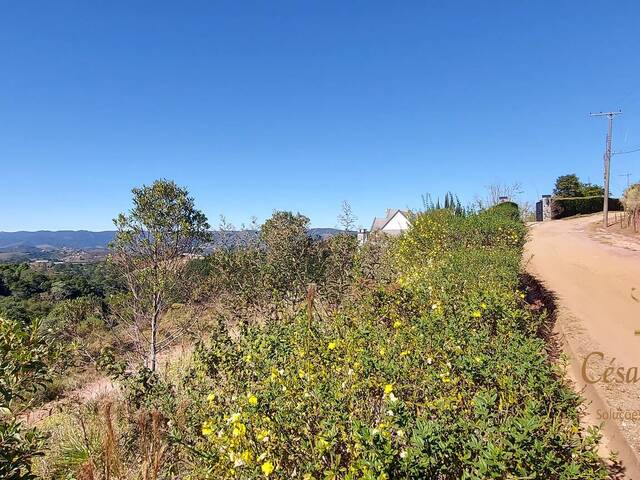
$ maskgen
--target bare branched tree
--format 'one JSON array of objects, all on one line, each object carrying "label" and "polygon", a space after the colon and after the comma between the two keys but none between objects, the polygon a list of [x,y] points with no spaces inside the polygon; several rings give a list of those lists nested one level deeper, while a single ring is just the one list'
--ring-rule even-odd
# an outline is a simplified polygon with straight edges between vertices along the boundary
[{"label": "bare branched tree", "polygon": [[181,284],[184,278],[188,261],[191,257],[200,253],[202,245],[210,239],[209,225],[204,214],[195,208],[194,200],[189,195],[187,190],[179,187],[172,181],[158,180],[151,185],[132,189],[134,207],[126,214],[122,213],[113,221],[118,231],[110,247],[109,262],[123,278],[129,293],[122,298],[119,320],[130,324],[136,350],[146,361],[147,367],[154,371],[156,367],[156,358],[159,351],[171,345],[184,332],[183,328],[171,333],[165,332],[165,338],[159,339],[161,319],[179,295]]},{"label": "bare branched tree", "polygon": [[496,183],[486,186],[487,193],[485,199],[477,195],[474,199],[473,206],[479,210],[486,209],[499,203],[501,197],[507,197],[510,201],[514,201],[517,203],[517,197],[523,193],[521,182],[515,182],[510,184],[500,183]]}]

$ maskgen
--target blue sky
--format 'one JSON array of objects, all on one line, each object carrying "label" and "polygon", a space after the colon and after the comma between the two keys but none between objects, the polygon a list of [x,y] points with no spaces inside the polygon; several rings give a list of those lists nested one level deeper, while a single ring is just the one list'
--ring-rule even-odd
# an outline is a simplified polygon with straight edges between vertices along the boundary
[{"label": "blue sky", "polygon": [[[2,195],[0,230],[69,229],[110,229],[113,216],[130,206],[130,188],[165,176],[188,188],[213,225],[221,212],[237,225],[254,215],[263,221],[275,208],[299,211],[310,217],[314,226],[334,226],[341,201],[348,200],[364,226],[388,207],[420,207],[423,192],[438,196],[451,189],[466,203],[492,183],[522,182],[525,201],[550,192],[556,176],[575,171],[585,180],[600,182],[606,120],[589,118],[589,111],[622,108],[624,113],[615,123],[614,149],[625,150],[640,146],[640,3],[632,1],[408,2],[278,0],[213,2],[45,1],[0,3],[0,191]],[[640,180],[640,153],[613,157],[612,192],[618,195],[627,180],[618,174],[630,172]]]}]

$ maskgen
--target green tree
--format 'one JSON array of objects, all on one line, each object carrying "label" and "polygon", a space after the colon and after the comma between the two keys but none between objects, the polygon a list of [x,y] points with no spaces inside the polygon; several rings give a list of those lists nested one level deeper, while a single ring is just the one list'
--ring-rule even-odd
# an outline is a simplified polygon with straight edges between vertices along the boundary
[{"label": "green tree", "polygon": [[581,185],[581,196],[587,197],[592,196],[604,196],[604,188],[599,185],[589,183],[585,183]]},{"label": "green tree", "polygon": [[190,197],[188,191],[167,180],[157,180],[151,185],[133,189],[133,207],[127,214],[122,213],[113,221],[118,231],[110,247],[109,261],[122,278],[128,290],[125,312],[120,315],[121,320],[130,321],[133,331],[133,338],[139,354],[146,359],[148,368],[155,372],[157,352],[171,345],[182,332],[165,332],[162,341],[158,339],[160,322],[176,295],[186,272],[189,257],[199,253],[204,243],[210,240],[209,224],[205,215],[195,207],[194,199]]},{"label": "green tree", "polygon": [[568,174],[557,177],[553,193],[555,197],[564,198],[570,198],[594,196],[604,196],[604,189],[602,186],[595,184],[582,182],[576,174]]},{"label": "green tree", "polygon": [[557,177],[553,193],[554,196],[562,198],[570,198],[582,196],[582,184],[576,174],[568,174]]},{"label": "green tree", "polygon": [[309,279],[311,269],[313,268],[312,255],[313,244],[308,234],[309,218],[303,215],[290,212],[276,211],[260,228],[260,238],[264,245],[266,255],[264,269],[264,280],[268,289],[280,299],[288,297],[297,298],[304,290]]}]

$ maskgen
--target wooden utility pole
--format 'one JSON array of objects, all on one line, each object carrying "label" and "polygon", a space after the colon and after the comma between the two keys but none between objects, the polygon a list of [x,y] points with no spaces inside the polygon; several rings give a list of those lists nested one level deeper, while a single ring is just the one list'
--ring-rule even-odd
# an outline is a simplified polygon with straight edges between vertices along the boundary
[{"label": "wooden utility pole", "polygon": [[613,121],[614,116],[621,114],[621,109],[616,112],[606,112],[590,113],[591,116],[606,116],[608,119],[608,131],[606,139],[606,145],[604,157],[604,194],[603,217],[603,224],[605,228],[608,227],[608,211],[609,191],[610,167],[612,152],[611,148]]}]

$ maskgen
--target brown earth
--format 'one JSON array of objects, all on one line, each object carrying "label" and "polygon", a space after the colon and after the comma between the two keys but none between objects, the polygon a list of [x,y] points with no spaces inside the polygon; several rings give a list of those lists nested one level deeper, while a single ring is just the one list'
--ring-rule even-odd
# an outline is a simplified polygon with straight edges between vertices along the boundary
[{"label": "brown earth", "polygon": [[[532,224],[523,260],[527,271],[539,280],[556,298],[556,332],[569,359],[568,377],[587,399],[586,423],[602,425],[604,435],[601,452],[612,450],[618,452],[629,478],[640,479],[640,358],[640,237],[618,234],[613,230],[600,227],[601,213],[589,216]],[[611,411],[622,418],[612,418]],[[616,376],[620,367],[623,377]]]}]

